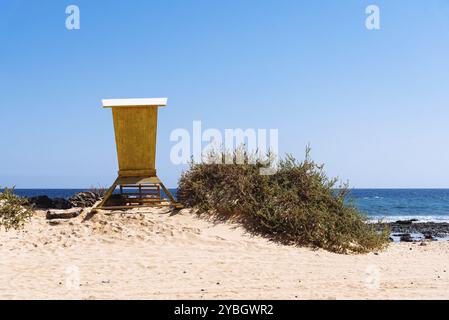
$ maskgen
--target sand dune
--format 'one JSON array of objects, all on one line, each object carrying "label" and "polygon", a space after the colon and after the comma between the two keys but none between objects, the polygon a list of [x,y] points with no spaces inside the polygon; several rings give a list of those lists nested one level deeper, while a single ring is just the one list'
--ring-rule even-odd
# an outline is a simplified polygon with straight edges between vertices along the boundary
[{"label": "sand dune", "polygon": [[92,217],[86,209],[79,217],[65,221],[48,221],[45,217],[45,212],[38,212],[22,231],[0,231],[0,299],[220,299],[323,299],[424,298],[449,299],[449,242],[430,242],[423,246],[419,244],[392,244],[386,251],[361,255],[339,255],[320,250],[279,245],[262,238],[246,234],[240,227],[230,224],[217,224],[198,218],[190,210],[183,210],[174,215],[169,209],[140,209],[126,212],[100,212]]}]

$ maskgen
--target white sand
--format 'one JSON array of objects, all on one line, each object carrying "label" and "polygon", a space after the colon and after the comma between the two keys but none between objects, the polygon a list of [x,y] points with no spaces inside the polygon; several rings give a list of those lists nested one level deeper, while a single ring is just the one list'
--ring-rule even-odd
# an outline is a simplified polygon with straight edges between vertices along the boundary
[{"label": "white sand", "polygon": [[186,209],[177,215],[170,215],[167,209],[149,209],[126,214],[116,213],[107,215],[103,212],[82,223],[86,213],[77,218],[55,225],[50,225],[43,212],[38,213],[22,231],[0,231],[0,299],[179,299],[321,299],[424,298],[449,299],[449,242],[428,243],[425,247],[418,244],[393,244],[386,250],[377,254],[357,255],[339,255],[320,250],[278,245],[259,237],[252,237],[240,229],[228,224],[214,224],[198,218]]}]

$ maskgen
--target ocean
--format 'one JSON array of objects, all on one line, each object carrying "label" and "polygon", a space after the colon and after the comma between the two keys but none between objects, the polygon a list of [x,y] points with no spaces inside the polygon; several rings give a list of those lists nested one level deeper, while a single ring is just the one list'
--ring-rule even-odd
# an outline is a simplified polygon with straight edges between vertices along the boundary
[{"label": "ocean", "polygon": [[367,214],[371,219],[376,220],[382,219],[385,221],[392,221],[410,219],[416,219],[423,222],[449,222],[449,189],[353,189],[350,194],[353,199],[355,206],[361,211]]},{"label": "ocean", "polygon": [[[449,189],[351,189],[350,197],[356,207],[367,215],[370,219],[377,220],[391,221],[411,219],[417,219],[420,221],[449,222]],[[41,195],[46,195],[52,198],[68,198],[78,192],[84,191],[84,189],[16,189],[15,191],[19,196],[30,197]],[[170,189],[170,190],[176,198],[176,189]]]}]

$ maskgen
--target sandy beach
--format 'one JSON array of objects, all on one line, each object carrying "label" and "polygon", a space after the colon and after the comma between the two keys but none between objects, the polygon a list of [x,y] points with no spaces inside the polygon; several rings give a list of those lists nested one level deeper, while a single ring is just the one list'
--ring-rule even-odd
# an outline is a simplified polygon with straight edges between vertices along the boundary
[{"label": "sandy beach", "polygon": [[343,255],[307,248],[279,245],[257,236],[250,235],[236,225],[210,222],[199,218],[187,208],[175,214],[167,208],[137,209],[126,212],[109,212],[103,211],[91,216],[87,208],[75,219],[47,221],[45,211],[38,211],[24,229],[19,231],[0,231],[0,299],[449,299],[449,242],[395,243],[383,251],[361,255]]}]

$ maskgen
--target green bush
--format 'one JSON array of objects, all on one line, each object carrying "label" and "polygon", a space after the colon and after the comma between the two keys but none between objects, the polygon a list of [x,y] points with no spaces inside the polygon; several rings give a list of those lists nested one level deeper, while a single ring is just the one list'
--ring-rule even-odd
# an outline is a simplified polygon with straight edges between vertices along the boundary
[{"label": "green bush", "polygon": [[235,159],[242,156],[245,160],[243,164],[191,164],[190,168],[182,174],[179,182],[178,199],[184,206],[198,208],[200,214],[207,214],[219,220],[231,220],[241,222],[246,229],[283,243],[316,247],[339,253],[356,252],[362,253],[382,248],[388,243],[388,230],[376,232],[375,227],[367,222],[367,218],[356,209],[347,198],[349,190],[347,185],[337,186],[337,180],[328,178],[323,170],[323,165],[319,165],[309,158],[310,148],[307,148],[305,160],[299,163],[290,155],[279,162],[276,172],[272,175],[261,175],[259,169],[268,164],[258,161],[250,163],[251,156],[239,149],[232,154],[221,152],[210,153],[210,159],[232,155]]},{"label": "green bush", "polygon": [[28,204],[27,199],[19,197],[14,194],[14,189],[5,188],[1,194],[0,192],[0,228],[4,227],[7,232],[10,228],[18,229],[23,227],[26,221],[30,219],[32,215],[32,211]]}]

